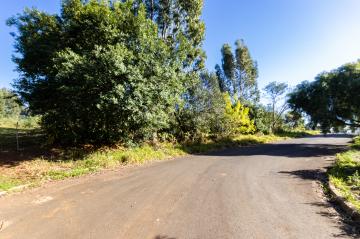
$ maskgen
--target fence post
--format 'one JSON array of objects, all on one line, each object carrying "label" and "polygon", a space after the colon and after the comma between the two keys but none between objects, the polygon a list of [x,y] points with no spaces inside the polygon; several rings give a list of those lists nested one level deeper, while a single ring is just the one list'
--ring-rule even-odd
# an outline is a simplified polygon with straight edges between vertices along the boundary
[{"label": "fence post", "polygon": [[17,146],[16,144],[17,148],[17,151],[19,151],[19,141],[18,128],[19,124],[17,120],[16,127],[16,142]]}]

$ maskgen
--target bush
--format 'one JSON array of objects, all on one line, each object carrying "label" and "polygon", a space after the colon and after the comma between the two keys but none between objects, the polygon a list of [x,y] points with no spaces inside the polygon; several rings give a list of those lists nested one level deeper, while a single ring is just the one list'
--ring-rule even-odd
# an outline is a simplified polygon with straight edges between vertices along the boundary
[{"label": "bush", "polygon": [[56,142],[64,144],[106,144],[121,141],[138,141],[150,139],[159,131],[169,127],[170,117],[172,116],[187,79],[182,68],[187,56],[186,39],[182,39],[176,51],[159,36],[156,23],[148,19],[144,5],[135,10],[133,1],[118,2],[111,5],[104,1],[91,1],[83,4],[81,0],[64,1],[61,16],[50,15],[34,9],[25,11],[23,15],[10,19],[8,24],[17,26],[19,33],[16,37],[16,49],[21,55],[15,60],[23,76],[15,82],[17,91],[29,105],[32,113],[42,116],[40,124],[49,137],[50,142]]},{"label": "bush", "polygon": [[238,100],[233,104],[230,96],[227,92],[224,96],[225,104],[225,131],[228,135],[249,134],[254,133],[256,130],[254,123],[254,121],[250,119],[249,112],[249,108],[248,108],[241,104],[239,100]]}]

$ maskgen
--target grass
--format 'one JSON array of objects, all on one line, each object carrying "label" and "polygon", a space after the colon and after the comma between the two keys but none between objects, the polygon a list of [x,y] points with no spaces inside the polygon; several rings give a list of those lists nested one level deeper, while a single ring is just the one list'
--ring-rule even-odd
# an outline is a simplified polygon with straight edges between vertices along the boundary
[{"label": "grass", "polygon": [[329,177],[330,182],[337,188],[345,199],[354,205],[360,213],[360,137],[356,137],[353,144],[351,146],[351,150],[338,154],[336,160],[334,167],[328,171]]},{"label": "grass", "polygon": [[309,136],[313,135],[317,135],[321,133],[320,131],[314,130],[302,130],[296,129],[298,130],[286,131],[281,131],[276,133],[277,136],[286,137],[295,138]]},{"label": "grass", "polygon": [[35,146],[39,145],[39,142],[42,142],[41,137],[42,139],[42,135],[41,132],[37,129],[20,129],[16,130],[15,128],[0,128],[0,151],[6,150],[7,151],[13,151],[17,149],[17,145],[16,134],[18,134],[19,146],[19,148],[24,149]]},{"label": "grass", "polygon": [[13,188],[22,184],[23,182],[20,181],[15,179],[2,176],[0,176],[0,191],[7,191],[12,188]]},{"label": "grass", "polygon": [[1,118],[0,119],[0,128],[11,128],[15,129],[18,123],[18,127],[21,129],[31,129],[36,128],[38,127],[39,117],[20,116],[19,117]]},{"label": "grass", "polygon": [[8,191],[15,186],[26,184],[37,185],[50,180],[61,180],[66,178],[77,177],[87,174],[97,172],[104,169],[113,169],[122,165],[135,164],[141,164],[153,160],[163,160],[190,154],[205,153],[210,151],[233,147],[252,145],[272,142],[289,138],[288,136],[262,135],[244,135],[217,140],[211,140],[201,143],[191,143],[185,144],[171,143],[167,142],[154,144],[144,144],[136,147],[130,148],[119,147],[115,148],[104,148],[93,151],[78,148],[65,150],[61,149],[54,149],[42,148],[41,143],[43,139],[40,130],[31,130],[25,129],[21,130],[20,139],[23,151],[17,152],[15,147],[16,143],[14,139],[15,130],[10,128],[0,128],[0,144],[4,146],[0,152],[0,190]]},{"label": "grass", "polygon": [[186,152],[190,154],[205,153],[210,151],[222,149],[232,147],[247,146],[251,145],[262,144],[277,141],[289,138],[285,136],[267,135],[240,135],[234,137],[226,138],[215,141],[210,141],[203,143],[195,143],[181,145],[181,149]]}]

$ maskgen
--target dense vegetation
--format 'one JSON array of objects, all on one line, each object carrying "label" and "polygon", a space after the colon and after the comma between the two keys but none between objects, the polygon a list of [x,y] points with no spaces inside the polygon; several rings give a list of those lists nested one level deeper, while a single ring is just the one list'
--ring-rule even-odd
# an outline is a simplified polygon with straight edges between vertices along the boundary
[{"label": "dense vegetation", "polygon": [[[34,9],[26,9],[23,13],[8,20],[8,24],[16,28],[14,35],[16,52],[14,59],[20,76],[14,84],[15,92],[31,114],[40,116],[40,126],[46,134],[49,142],[70,145],[88,144],[99,145],[119,143],[131,144],[146,141],[167,141],[171,140],[201,142],[209,138],[213,139],[236,136],[240,134],[267,133],[285,130],[287,125],[303,128],[303,123],[298,117],[284,117],[284,110],[275,107],[279,98],[287,92],[283,86],[272,100],[271,108],[260,104],[260,91],[257,84],[258,71],[257,64],[252,58],[249,50],[243,40],[236,40],[234,52],[230,44],[224,44],[221,50],[222,56],[221,65],[216,65],[214,73],[204,69],[205,54],[202,49],[205,27],[201,19],[203,0],[179,0],[169,1],[153,0],[99,1],[63,0],[60,15],[53,15]],[[265,89],[269,96],[273,97],[275,88],[285,84],[273,83]]]},{"label": "dense vegetation", "polygon": [[[173,137],[183,139],[193,139],[226,131],[227,122],[243,121],[238,126],[231,124],[229,134],[240,132],[250,133],[256,130],[246,114],[250,111],[239,102],[225,102],[229,99],[221,93],[226,91],[218,86],[222,78],[202,70],[204,55],[201,46],[204,35],[204,25],[200,18],[202,7],[202,0],[182,1],[95,1],[63,0],[61,15],[52,15],[33,9],[28,9],[21,15],[8,20],[8,24],[16,26],[18,30],[15,34],[17,55],[15,57],[20,77],[15,84],[15,89],[32,114],[41,115],[41,125],[51,142],[66,144],[106,144],[118,142],[134,142]],[[249,59],[247,48],[238,41],[237,67],[240,78],[255,85],[255,66],[240,65]],[[234,96],[236,88],[234,84],[229,95]],[[228,108],[234,107],[234,112]],[[239,86],[247,84],[242,82]]]},{"label": "dense vegetation", "polygon": [[[146,10],[146,5],[131,1],[109,3],[105,1],[89,1],[85,3],[78,0],[63,1],[61,15],[55,16],[33,9],[28,9],[20,16],[10,19],[8,23],[17,27],[16,44],[17,55],[15,61],[21,74],[15,85],[17,91],[25,102],[29,102],[29,108],[32,113],[42,115],[41,125],[51,140],[55,142],[75,144],[82,143],[111,143],[121,140],[139,140],[151,138],[163,129],[168,129],[177,106],[182,107],[181,97],[196,75],[194,73],[200,65],[202,52],[198,47],[202,40],[203,26],[199,19],[201,11],[198,6],[200,1],[178,1],[179,15],[170,20],[162,16],[165,6],[159,6],[156,11],[156,22],[149,19]],[[179,26],[171,30],[169,26]]]}]

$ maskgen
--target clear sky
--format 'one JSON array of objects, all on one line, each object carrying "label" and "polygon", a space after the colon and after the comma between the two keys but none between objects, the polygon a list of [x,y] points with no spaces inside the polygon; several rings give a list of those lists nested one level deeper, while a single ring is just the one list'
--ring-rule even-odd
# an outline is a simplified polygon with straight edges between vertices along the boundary
[{"label": "clear sky", "polygon": [[[204,45],[208,58],[206,64],[209,69],[213,70],[215,64],[221,61],[220,49],[223,43],[234,43],[236,39],[243,38],[249,47],[254,59],[258,61],[260,75],[259,80],[260,88],[264,87],[269,81],[277,81],[286,82],[293,86],[304,80],[312,80],[318,73],[335,68],[347,62],[351,62],[360,58],[360,0],[220,0],[205,0],[205,4],[203,18],[206,24],[206,39]],[[54,13],[59,12],[60,0],[10,0],[3,3],[0,9],[0,87],[10,87],[10,82],[17,77],[17,73],[13,71],[15,67],[11,60],[11,55],[13,51],[13,40],[9,33],[12,29],[5,25],[5,20],[11,16],[22,11],[24,7],[35,6],[42,10]]]}]

